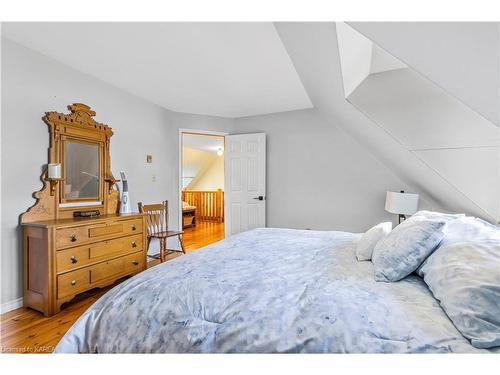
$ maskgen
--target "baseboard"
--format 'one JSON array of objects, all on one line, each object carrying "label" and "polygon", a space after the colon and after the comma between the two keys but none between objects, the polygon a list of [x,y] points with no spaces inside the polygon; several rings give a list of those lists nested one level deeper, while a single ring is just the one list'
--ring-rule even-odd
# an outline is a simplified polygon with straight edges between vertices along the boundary
[{"label": "baseboard", "polygon": [[23,299],[22,297],[2,304],[1,303],[0,310],[0,314],[1,314],[14,310],[23,306]]}]

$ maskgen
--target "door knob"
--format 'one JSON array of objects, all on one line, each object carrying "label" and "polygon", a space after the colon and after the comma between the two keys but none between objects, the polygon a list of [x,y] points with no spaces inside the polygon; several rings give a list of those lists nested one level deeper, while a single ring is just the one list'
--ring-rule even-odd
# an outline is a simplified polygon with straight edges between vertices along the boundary
[{"label": "door knob", "polygon": [[262,201],[265,199],[264,196],[257,196],[259,197],[255,197],[252,199]]},{"label": "door knob", "polygon": [[76,280],[72,280],[71,283],[72,286],[76,285]]},{"label": "door knob", "polygon": [[140,263],[136,260],[135,260],[131,262],[135,265],[138,265]]},{"label": "door knob", "polygon": [[137,245],[135,241],[131,241],[133,242],[131,243],[133,248],[137,247]]},{"label": "door knob", "polygon": [[70,258],[72,263],[75,264],[73,263],[77,263],[77,261],[78,261],[76,256],[71,256],[71,258]]}]

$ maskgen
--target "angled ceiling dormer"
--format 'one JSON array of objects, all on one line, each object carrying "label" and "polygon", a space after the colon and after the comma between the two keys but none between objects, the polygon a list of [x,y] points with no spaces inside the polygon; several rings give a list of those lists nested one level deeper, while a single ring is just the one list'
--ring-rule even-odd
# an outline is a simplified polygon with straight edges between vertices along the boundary
[{"label": "angled ceiling dormer", "polygon": [[339,47],[341,63],[343,71],[343,85],[346,98],[371,74],[404,68],[408,67],[406,65],[383,50],[368,39],[344,23],[338,23],[337,28],[337,32],[339,40]]},{"label": "angled ceiling dormer", "polygon": [[500,55],[498,49],[500,41],[500,28],[498,22],[348,22],[352,27],[388,52],[404,62],[450,94],[498,126],[500,126],[499,110],[500,92],[498,85],[500,79],[499,72]]},{"label": "angled ceiling dormer", "polygon": [[336,23],[337,39],[345,98],[365,115],[377,126],[387,133],[400,145],[423,163],[452,188],[458,192],[481,212],[482,216],[494,221],[499,221],[499,129],[495,124],[417,71],[411,68],[350,26],[344,23]]}]

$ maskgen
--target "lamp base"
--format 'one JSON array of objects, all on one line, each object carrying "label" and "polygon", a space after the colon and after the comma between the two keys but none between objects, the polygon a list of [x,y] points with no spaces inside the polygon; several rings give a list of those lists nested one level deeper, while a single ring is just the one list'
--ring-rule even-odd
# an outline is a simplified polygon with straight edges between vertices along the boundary
[{"label": "lamp base", "polygon": [[404,221],[406,220],[406,215],[402,214],[399,214],[399,224],[400,224]]}]

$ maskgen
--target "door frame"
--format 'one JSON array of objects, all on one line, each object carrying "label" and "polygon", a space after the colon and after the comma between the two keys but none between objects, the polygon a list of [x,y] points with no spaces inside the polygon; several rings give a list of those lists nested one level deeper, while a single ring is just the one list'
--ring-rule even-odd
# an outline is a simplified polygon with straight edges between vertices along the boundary
[{"label": "door frame", "polygon": [[[183,128],[179,128],[178,153],[179,158],[178,171],[178,190],[177,188],[179,210],[178,215],[178,230],[181,231],[183,230],[183,221],[182,198],[182,194],[181,194],[183,182],[182,173],[183,175],[183,134],[191,134],[211,136],[215,136],[224,137],[224,158],[225,156],[225,148],[226,150],[225,137],[230,134],[228,132],[216,131],[197,129]],[[226,172],[224,167],[224,181],[226,177]],[[225,199],[224,201],[224,211],[225,209]]]}]

